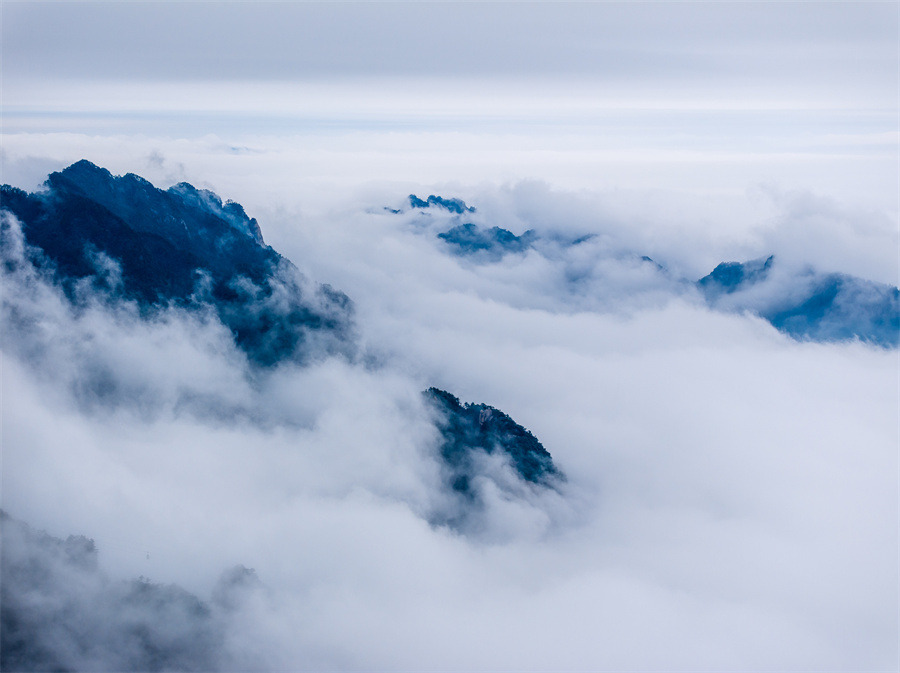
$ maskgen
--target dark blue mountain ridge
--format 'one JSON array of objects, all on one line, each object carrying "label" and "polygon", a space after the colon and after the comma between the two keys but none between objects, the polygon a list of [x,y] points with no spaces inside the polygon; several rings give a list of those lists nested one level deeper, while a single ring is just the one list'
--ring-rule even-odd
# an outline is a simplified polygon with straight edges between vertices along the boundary
[{"label": "dark blue mountain ridge", "polygon": [[410,194],[408,198],[412,208],[423,209],[434,206],[445,209],[452,213],[461,214],[468,212],[472,213],[476,212],[476,208],[467,206],[465,202],[461,199],[455,198],[444,198],[440,196],[433,195],[429,195],[427,200],[419,199],[415,194]]},{"label": "dark blue mountain ridge", "polygon": [[566,479],[554,464],[551,455],[534,435],[503,412],[486,404],[463,403],[451,393],[432,387],[423,393],[427,404],[435,411],[441,436],[440,453],[448,469],[447,480],[453,490],[464,495],[470,495],[472,480],[477,474],[475,459],[477,453],[500,454],[508,458],[511,466],[521,479],[532,484],[543,486],[552,486]]},{"label": "dark blue mountain ridge", "polygon": [[[481,227],[473,223],[461,223],[437,235],[448,247],[449,252],[461,256],[475,256],[487,261],[497,261],[507,254],[523,252],[528,249],[537,238],[537,233],[533,230],[529,230],[518,236],[506,229],[496,226],[489,228]],[[468,206],[462,199],[429,195],[426,201],[411,193],[408,198],[412,209],[426,209],[434,206],[458,215],[476,212],[476,208]],[[403,211],[397,209],[385,208],[389,213],[398,214]]]},{"label": "dark blue mountain ridge", "polygon": [[774,327],[796,339],[829,342],[855,339],[884,347],[897,347],[900,343],[900,289],[840,273],[820,273],[811,269],[779,278],[775,277],[777,258],[771,256],[741,263],[729,262],[720,264],[709,274],[699,280],[697,284],[710,306],[720,310],[750,311],[769,321]]},{"label": "dark blue mountain ridge", "polygon": [[[89,278],[115,297],[136,301],[144,312],[172,304],[186,307],[204,305],[213,307],[221,321],[232,330],[236,344],[257,364],[268,366],[286,359],[303,360],[310,356],[309,339],[315,333],[316,345],[331,353],[352,351],[352,304],[347,296],[329,286],[307,284],[295,266],[264,243],[257,221],[248,217],[239,203],[223,202],[214,193],[182,183],[164,191],[133,173],[118,177],[84,159],[48,177],[45,191],[31,194],[4,184],[0,189],[0,204],[21,222],[25,240],[34,249],[33,264],[52,269],[59,283],[74,302],[78,280]],[[121,275],[112,283],[104,276],[103,259],[112,260],[121,267]]]},{"label": "dark blue mountain ridge", "polygon": [[769,257],[757,259],[742,263],[734,262],[725,262],[718,264],[712,272],[698,281],[699,285],[708,297],[715,297],[724,293],[730,294],[740,289],[744,289],[766,279],[774,261],[774,255]]},{"label": "dark blue mountain ridge", "polygon": [[[651,265],[670,281],[672,292],[681,292],[685,286],[696,285],[711,308],[721,311],[754,313],[770,322],[775,328],[797,340],[832,342],[857,340],[889,348],[900,346],[900,289],[842,273],[821,273],[810,268],[793,272],[780,268],[774,255],[742,262],[732,261],[720,263],[706,276],[698,280],[673,276],[665,267],[646,255],[640,257],[633,253],[620,253],[619,259],[634,258]],[[590,233],[571,239],[548,232],[529,229],[519,236],[498,226],[489,227],[462,222],[436,235],[447,253],[479,263],[496,263],[508,255],[535,249],[542,255],[571,248],[596,238],[598,234]],[[473,210],[459,199],[446,199],[432,195],[425,202],[413,194],[408,197],[413,208],[442,207],[458,216]],[[570,278],[578,280],[584,274],[573,274]],[[460,222],[455,216],[450,222]]]},{"label": "dark blue mountain ridge", "polygon": [[535,230],[529,230],[518,236],[507,230],[496,226],[487,229],[479,227],[472,223],[459,224],[444,233],[440,233],[436,236],[453,249],[454,253],[463,256],[486,255],[494,259],[498,259],[506,254],[525,252],[537,237]]}]

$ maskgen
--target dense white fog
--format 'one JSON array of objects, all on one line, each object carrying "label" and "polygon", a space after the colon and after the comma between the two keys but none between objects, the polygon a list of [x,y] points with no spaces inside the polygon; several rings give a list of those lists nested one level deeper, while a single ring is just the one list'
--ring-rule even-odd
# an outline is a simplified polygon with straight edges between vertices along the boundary
[{"label": "dense white fog", "polygon": [[[127,309],[97,305],[76,315],[55,291],[32,279],[27,295],[8,276],[6,301],[30,316],[28,334],[6,335],[4,350],[4,509],[58,536],[83,532],[97,541],[101,566],[114,576],[143,576],[208,596],[221,572],[237,563],[253,568],[270,592],[233,626],[235,657],[278,668],[600,668],[875,667],[891,664],[896,644],[897,351],[857,344],[797,343],[753,316],[713,313],[689,292],[674,296],[629,260],[615,261],[600,241],[581,260],[544,258],[532,252],[482,264],[447,254],[422,216],[356,206],[376,190],[346,194],[329,212],[304,217],[291,238],[287,216],[280,221],[281,250],[314,277],[340,287],[354,299],[364,355],[358,362],[330,358],[302,369],[288,364],[264,375],[253,374],[221,325],[174,311],[147,324]],[[569,478],[561,492],[491,500],[485,520],[468,536],[427,525],[427,514],[441,504],[433,432],[418,393],[431,384],[495,405],[535,432]],[[518,192],[550,213],[555,202],[576,199],[526,184],[494,192],[514,228]],[[631,247],[637,234],[607,220],[603,239]],[[700,236],[680,242],[685,268],[705,245]],[[565,283],[567,264],[588,268],[588,278],[573,289]],[[575,209],[560,230],[586,231]]]},{"label": "dense white fog", "polygon": [[[644,41],[610,50],[633,70],[604,78],[633,95],[624,114],[595,90],[558,81],[557,104],[516,115],[521,95],[527,103],[545,99],[523,84],[530,69],[554,82],[559,64],[547,71],[497,56],[496,91],[458,62],[448,74],[427,59],[419,70],[398,72],[433,84],[434,91],[408,90],[397,79],[329,79],[343,61],[330,50],[320,77],[291,83],[288,63],[275,79],[238,71],[235,83],[191,74],[206,90],[166,79],[184,45],[179,27],[157,73],[125,60],[121,72],[86,49],[68,77],[82,76],[91,87],[80,92],[53,87],[54,59],[5,68],[2,182],[35,192],[49,173],[85,157],[115,174],[137,173],[164,189],[182,180],[242,203],[267,241],[309,278],[344,291],[353,300],[357,351],[256,369],[215,316],[174,308],[142,318],[136,306],[84,287],[86,301],[76,309],[48,277],[23,264],[18,223],[5,214],[3,239],[2,510],[32,527],[61,538],[81,533],[96,542],[101,571],[113,579],[175,584],[214,604],[221,574],[239,564],[254,569],[259,582],[221,615],[223,670],[893,670],[898,665],[900,361],[898,350],[854,341],[820,343],[790,338],[753,313],[712,311],[693,283],[721,263],[776,255],[784,276],[773,276],[786,292],[794,271],[812,268],[898,285],[896,98],[882,99],[878,84],[888,81],[896,94],[896,38],[874,30],[887,5],[873,5],[862,14],[828,5],[819,13],[788,3],[792,18],[784,32],[766,32],[777,23],[780,4],[750,21],[749,38],[731,48],[700,30],[687,92],[668,71],[655,74],[668,83],[663,96],[643,76],[641,57],[663,58]],[[420,391],[435,386],[508,413],[541,441],[567,478],[555,491],[520,482],[499,458],[483,466],[484,511],[460,529],[434,524],[436,514],[457,507],[441,486],[437,431]],[[460,255],[437,236],[458,223],[540,233],[532,248],[497,258]],[[807,40],[880,65],[858,81],[834,64],[834,77],[789,58],[806,10],[818,17]],[[462,198],[477,211],[461,218],[439,208],[410,209],[408,194]],[[769,40],[791,64],[775,83],[773,65],[751,65],[753,46]],[[5,31],[37,25],[44,15],[24,7],[5,9]],[[270,66],[278,50],[263,45],[286,38],[273,26],[252,37]],[[677,52],[695,29],[690,15],[662,43]],[[564,29],[553,23],[537,51],[552,62]],[[737,35],[741,19],[720,6],[704,10]],[[456,77],[467,89],[453,108],[439,83]],[[85,598],[82,607],[99,624],[117,617]],[[90,15],[110,16],[110,26],[129,24],[119,5]],[[639,33],[640,13],[622,13],[625,35]],[[224,27],[243,20],[244,4],[217,19]],[[714,106],[707,85],[733,80]],[[837,106],[842,93],[860,92],[855,109]],[[399,104],[382,87],[395,86],[415,101]],[[82,667],[113,667],[113,659],[78,659]],[[3,58],[37,49],[18,39]],[[377,26],[409,26],[389,11]],[[489,27],[502,24],[502,10],[491,4]],[[398,74],[378,60],[374,76]],[[521,19],[529,31],[541,25],[540,16]],[[720,71],[706,59],[728,52]],[[346,58],[365,61],[365,44]],[[126,95],[116,79],[132,75]]]}]

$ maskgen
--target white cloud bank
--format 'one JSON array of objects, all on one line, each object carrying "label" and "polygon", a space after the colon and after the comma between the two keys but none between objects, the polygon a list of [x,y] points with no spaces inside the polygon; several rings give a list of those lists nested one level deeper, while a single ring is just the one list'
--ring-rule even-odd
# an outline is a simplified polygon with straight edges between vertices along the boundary
[{"label": "white cloud bank", "polygon": [[[264,9],[237,4],[61,4],[3,2],[2,181],[33,191],[48,174],[84,157],[117,173],[135,172],[163,187],[185,180],[240,202],[260,223],[267,241],[313,277],[343,290],[356,302],[364,358],[253,374],[220,325],[175,311],[141,323],[129,309],[93,305],[76,314],[39,281],[5,278],[2,356],[2,508],[59,537],[78,532],[95,538],[109,576],[177,583],[207,600],[221,572],[239,563],[254,568],[266,587],[226,624],[226,651],[234,670],[895,670],[898,664],[898,353],[857,343],[821,344],[793,342],[759,318],[711,312],[690,290],[673,298],[668,279],[620,252],[650,256],[680,278],[698,279],[720,262],[766,256],[898,285],[896,6],[889,3],[721,3],[530,5],[389,5],[282,3]],[[492,498],[479,530],[463,535],[427,525],[426,516],[444,503],[433,449],[437,438],[418,393],[430,384],[500,408],[537,435],[569,478],[563,492]],[[384,212],[411,193],[462,197],[478,208],[477,222],[521,233],[533,227],[565,236],[598,235],[576,253],[512,255],[493,265],[447,256],[430,225]]]},{"label": "white cloud bank", "polygon": [[[5,300],[19,318],[8,322],[3,355],[3,506],[13,515],[58,535],[85,533],[97,541],[101,564],[111,575],[177,583],[207,598],[220,572],[238,563],[254,568],[269,590],[230,622],[226,646],[237,665],[280,669],[767,670],[813,669],[874,670],[897,664],[897,352],[853,344],[794,343],[757,318],[711,313],[689,294],[680,299],[630,284],[629,263],[610,260],[608,251],[654,241],[651,223],[635,231],[610,217],[584,266],[591,272],[580,293],[563,283],[569,263],[528,253],[481,266],[447,254],[422,216],[389,214],[370,188],[343,194],[330,210],[304,214],[289,240],[287,209],[272,208],[275,245],[314,276],[344,289],[357,303],[363,346],[378,365],[330,359],[304,369],[286,366],[262,377],[252,374],[220,326],[173,311],[148,324],[127,310],[92,306],[76,315],[42,283],[7,278]],[[425,523],[429,511],[444,506],[433,449],[436,438],[418,394],[427,384],[445,387],[467,400],[493,404],[536,433],[569,479],[561,494],[491,497],[482,527],[466,537]],[[478,217],[521,232],[526,224],[558,215],[558,232],[581,233],[593,199],[524,185],[510,189],[476,188]],[[672,247],[672,262],[687,268],[710,253],[700,233]]]}]

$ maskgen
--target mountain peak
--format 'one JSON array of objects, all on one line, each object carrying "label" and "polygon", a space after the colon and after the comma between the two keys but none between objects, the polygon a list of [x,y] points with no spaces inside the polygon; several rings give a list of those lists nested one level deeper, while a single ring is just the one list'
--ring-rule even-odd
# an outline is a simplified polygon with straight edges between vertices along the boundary
[{"label": "mountain peak", "polygon": [[840,341],[854,339],[887,347],[896,347],[900,341],[900,292],[897,288],[838,273],[820,273],[810,268],[799,273],[775,274],[772,269],[777,269],[775,257],[770,256],[743,262],[723,262],[696,283],[710,305],[720,310],[750,311],[769,321],[775,328],[797,339],[823,341]]},{"label": "mountain peak", "polygon": [[457,198],[444,198],[440,196],[433,195],[429,195],[427,200],[420,199],[414,194],[410,194],[408,198],[412,208],[428,208],[432,206],[443,208],[453,213],[460,214],[466,212],[475,213],[476,207],[467,206],[464,200]]},{"label": "mountain peak", "polygon": [[95,174],[104,175],[110,178],[114,177],[108,169],[99,166],[86,159],[81,159],[62,170],[59,173],[68,177],[80,174]]},{"label": "mountain peak", "polygon": [[[343,352],[349,347],[351,303],[345,295],[326,286],[318,286],[310,293],[296,268],[264,243],[257,221],[248,217],[240,204],[230,201],[224,203],[214,192],[196,188],[185,182],[163,191],[138,175],[113,176],[110,172],[84,159],[47,178],[48,191],[31,195],[3,186],[4,206],[20,220],[27,243],[43,252],[42,263],[49,262],[61,286],[74,301],[79,283],[85,279],[97,287],[135,301],[145,310],[173,304],[185,307],[207,304],[213,306],[222,322],[232,330],[237,345],[259,364],[272,365],[285,358],[303,358],[311,353],[306,343],[313,331],[330,337],[314,341],[328,344],[327,349]],[[110,281],[97,264],[101,257],[119,266],[115,281]]]},{"label": "mountain peak", "polygon": [[770,256],[749,261],[743,263],[737,262],[722,262],[715,267],[712,272],[699,281],[701,288],[709,295],[713,296],[723,293],[730,294],[742,287],[747,287],[765,280],[774,262],[774,254]]},{"label": "mountain peak", "polygon": [[453,489],[464,494],[468,494],[471,480],[475,473],[472,466],[473,453],[481,451],[488,454],[498,453],[508,458],[513,469],[522,480],[539,485],[550,485],[554,480],[564,478],[554,464],[551,455],[534,435],[502,411],[486,404],[462,403],[457,397],[446,391],[433,387],[423,393],[426,401],[439,415],[438,423],[442,436],[441,456],[451,471],[451,484]]}]

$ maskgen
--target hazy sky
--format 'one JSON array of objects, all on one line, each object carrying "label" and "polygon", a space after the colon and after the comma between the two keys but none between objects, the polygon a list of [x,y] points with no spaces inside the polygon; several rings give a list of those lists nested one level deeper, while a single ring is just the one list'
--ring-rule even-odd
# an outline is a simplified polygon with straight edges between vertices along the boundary
[{"label": "hazy sky", "polygon": [[[23,112],[253,112],[263,115],[333,113],[335,106],[357,122],[452,119],[453,125],[466,115],[565,121],[568,114],[592,116],[612,110],[817,111],[878,114],[897,109],[897,9],[894,3],[163,3],[6,3],[3,8],[4,102],[7,115]],[[329,99],[336,89],[341,95],[322,111],[322,101],[303,101],[310,85],[325,85]],[[160,85],[180,84],[182,96],[159,96]],[[506,108],[514,100],[519,110]]]},{"label": "hazy sky", "polygon": [[574,78],[608,83],[658,85],[759,85],[767,88],[828,90],[833,94],[854,90],[893,106],[897,88],[877,92],[895,71],[897,6],[891,2],[677,3],[179,3],[8,3],[4,4],[4,76],[11,78],[137,79],[146,80],[310,80],[338,77],[398,76],[516,78]]},{"label": "hazy sky", "polygon": [[[110,136],[149,140],[144,156],[164,149],[164,140],[199,141],[221,153],[277,153],[292,178],[357,183],[377,178],[424,182],[539,179],[570,188],[635,188],[734,196],[757,184],[808,189],[897,214],[898,11],[895,3],[233,3],[3,3],[4,180],[34,187],[47,171],[79,159]],[[25,161],[40,146],[56,158],[52,166]],[[60,134],[42,146],[45,134]]]}]

